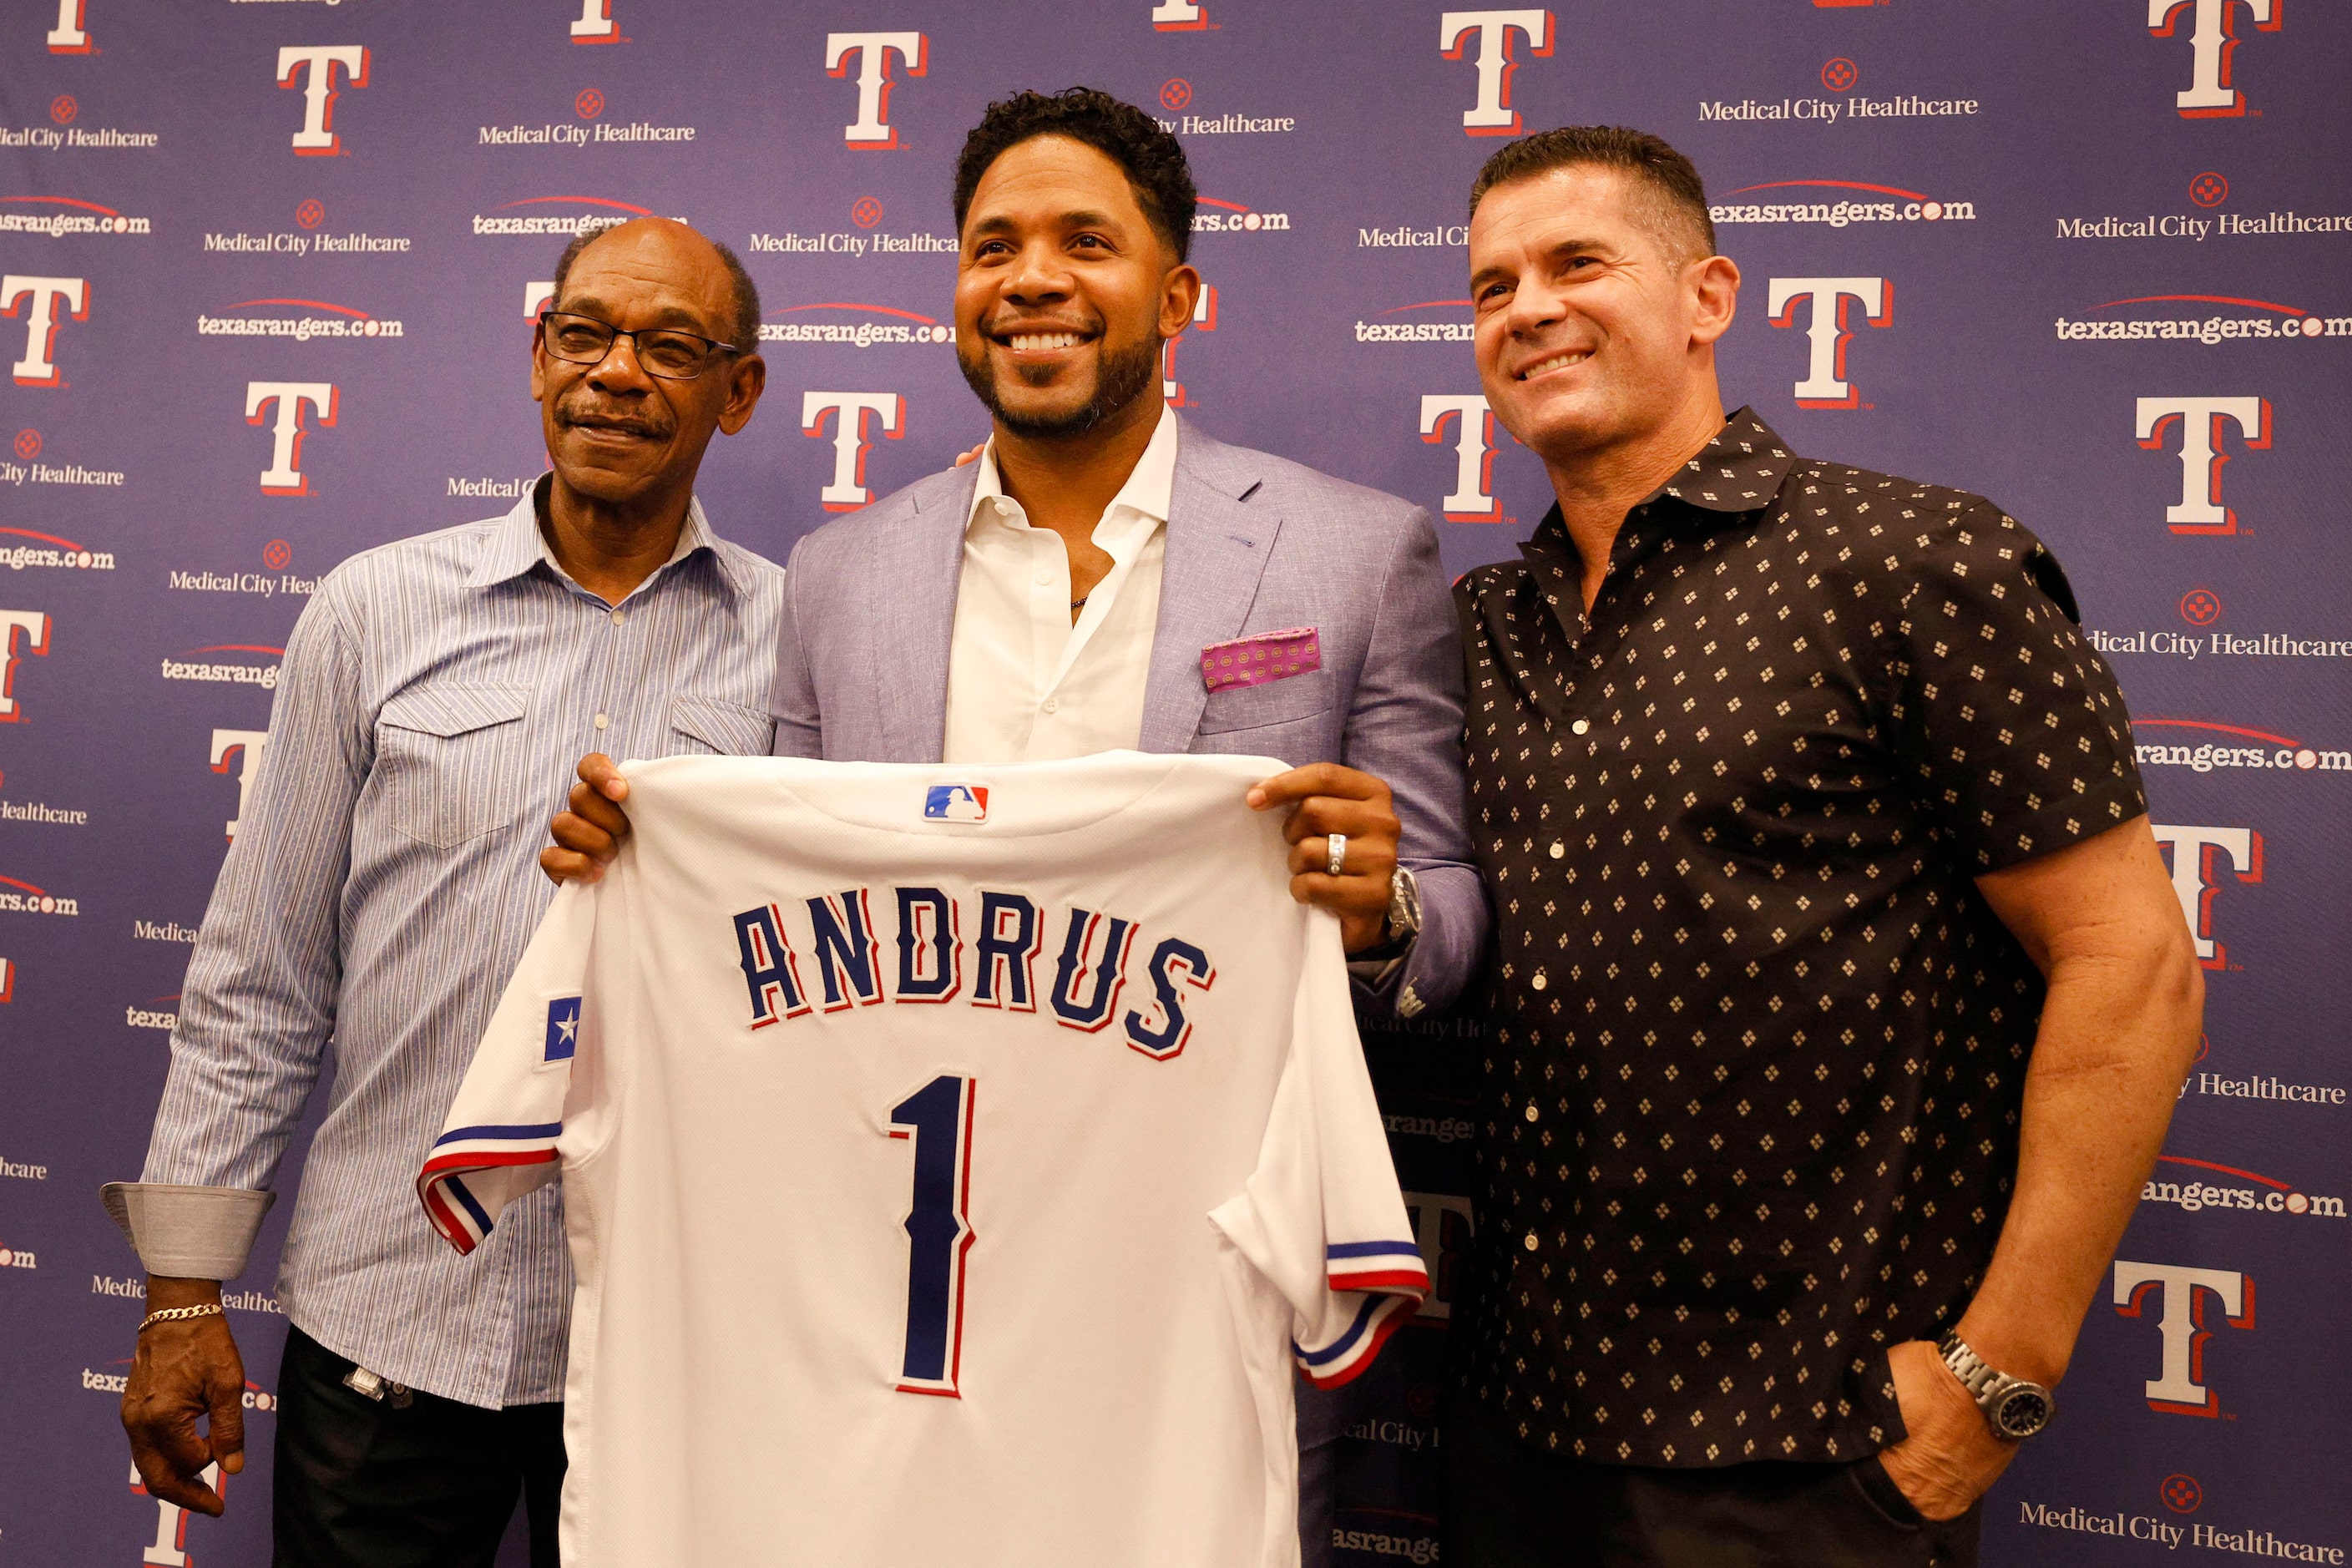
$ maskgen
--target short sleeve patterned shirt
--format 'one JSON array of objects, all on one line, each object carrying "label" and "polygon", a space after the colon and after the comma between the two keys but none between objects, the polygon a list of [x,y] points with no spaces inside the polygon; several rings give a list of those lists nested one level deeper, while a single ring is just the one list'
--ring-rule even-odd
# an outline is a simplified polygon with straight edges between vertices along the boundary
[{"label": "short sleeve patterned shirt", "polygon": [[1496,910],[1480,1111],[1483,1204],[1465,1385],[1538,1447],[1591,1460],[1668,1467],[1856,1459],[1903,1436],[1885,1352],[1957,1321],[1990,1259],[2013,1182],[2023,1079],[2044,988],[1972,879],[2119,826],[2145,811],[2124,705],[2109,669],[2080,637],[2070,588],[2035,536],[1980,497],[1795,457],[1746,409],[1686,468],[1628,515],[1591,617],[1582,609],[1579,561],[1555,509],[1513,562],[1476,569],[1456,586],[1466,641],[1471,831]]}]

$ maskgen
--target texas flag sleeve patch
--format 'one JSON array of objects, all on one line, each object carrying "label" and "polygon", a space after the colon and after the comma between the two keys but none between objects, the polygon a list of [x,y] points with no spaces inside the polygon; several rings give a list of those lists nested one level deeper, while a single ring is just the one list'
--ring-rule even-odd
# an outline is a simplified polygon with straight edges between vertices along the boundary
[{"label": "texas flag sleeve patch", "polygon": [[589,1036],[593,1014],[583,1016],[582,976],[593,928],[594,889],[568,884],[549,909],[502,996],[443,1126],[421,1167],[415,1188],[431,1225],[461,1254],[471,1254],[489,1234],[505,1206],[559,1176],[559,1137],[573,1064]]}]

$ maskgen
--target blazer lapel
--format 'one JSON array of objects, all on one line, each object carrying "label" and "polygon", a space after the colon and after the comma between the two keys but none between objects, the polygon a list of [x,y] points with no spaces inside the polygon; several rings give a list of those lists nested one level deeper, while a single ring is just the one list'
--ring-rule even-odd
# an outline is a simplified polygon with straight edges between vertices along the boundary
[{"label": "blazer lapel", "polygon": [[1259,483],[1248,453],[1212,439],[1186,420],[1181,428],[1175,480],[1166,531],[1159,614],[1147,682],[1139,745],[1144,752],[1187,752],[1195,738],[1207,695],[1199,662],[1201,648],[1241,634],[1282,523],[1278,516],[1255,510],[1245,503]]},{"label": "blazer lapel", "polygon": [[871,668],[876,683],[876,711],[881,715],[885,755],[873,760],[933,763],[941,761],[949,668],[965,531],[978,467],[972,464],[961,483],[929,500],[911,495],[909,509],[881,525],[887,531],[876,553],[877,578],[866,584],[874,630]]}]

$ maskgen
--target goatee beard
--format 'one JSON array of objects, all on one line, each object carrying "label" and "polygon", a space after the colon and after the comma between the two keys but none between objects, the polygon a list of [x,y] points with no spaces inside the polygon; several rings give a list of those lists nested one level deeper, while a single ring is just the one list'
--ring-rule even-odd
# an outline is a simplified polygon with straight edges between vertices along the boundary
[{"label": "goatee beard", "polygon": [[972,392],[1003,426],[1016,435],[1032,439],[1064,438],[1084,435],[1130,406],[1159,377],[1161,340],[1154,335],[1127,351],[1104,356],[1093,397],[1075,410],[1054,416],[1025,415],[1009,409],[1000,398],[988,362],[984,339],[977,357],[966,357],[959,344],[958,366]]}]

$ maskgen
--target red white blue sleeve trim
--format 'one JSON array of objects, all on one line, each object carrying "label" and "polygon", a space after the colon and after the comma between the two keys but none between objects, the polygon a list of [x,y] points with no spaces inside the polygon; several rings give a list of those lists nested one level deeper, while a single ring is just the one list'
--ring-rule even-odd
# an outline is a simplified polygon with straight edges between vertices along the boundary
[{"label": "red white blue sleeve trim", "polygon": [[1416,1292],[1409,1294],[1375,1293],[1364,1296],[1345,1329],[1326,1344],[1312,1347],[1294,1342],[1294,1353],[1299,1368],[1318,1388],[1336,1388],[1353,1380],[1371,1365],[1388,1337],[1411,1319],[1423,1298]]},{"label": "red white blue sleeve trim", "polygon": [[461,1254],[470,1254],[493,1229],[495,1215],[517,1198],[555,1178],[556,1143],[563,1124],[554,1123],[468,1126],[450,1130],[437,1138],[417,1180],[417,1191],[434,1227]]},{"label": "red white blue sleeve trim", "polygon": [[1328,1245],[1327,1251],[1327,1279],[1332,1290],[1410,1290],[1417,1299],[1427,1294],[1429,1282],[1424,1260],[1416,1244],[1409,1241],[1370,1241]]}]

